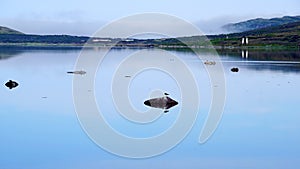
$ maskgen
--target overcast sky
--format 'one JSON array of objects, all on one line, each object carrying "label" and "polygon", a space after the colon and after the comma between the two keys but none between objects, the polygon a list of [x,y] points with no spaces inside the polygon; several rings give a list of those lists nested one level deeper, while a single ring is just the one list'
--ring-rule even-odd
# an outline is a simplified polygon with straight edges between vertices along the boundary
[{"label": "overcast sky", "polygon": [[195,24],[204,32],[210,34],[218,32],[218,28],[224,24],[231,22],[236,22],[259,17],[268,18],[275,17],[279,17],[287,15],[300,15],[300,0],[249,0],[245,1],[239,0],[228,0],[224,1],[210,0],[145,0],[110,0],[106,1],[96,0],[52,0],[48,1],[38,0],[1,0],[0,13],[0,25],[10,27],[26,33],[43,34],[60,34],[83,35],[91,35],[98,29],[105,24],[122,17],[134,14],[148,12],[156,12],[170,14],[179,17]]}]

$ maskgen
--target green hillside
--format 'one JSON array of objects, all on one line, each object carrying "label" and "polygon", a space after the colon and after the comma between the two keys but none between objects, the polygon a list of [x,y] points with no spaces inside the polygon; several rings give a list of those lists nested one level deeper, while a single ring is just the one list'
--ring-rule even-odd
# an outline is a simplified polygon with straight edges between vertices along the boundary
[{"label": "green hillside", "polygon": [[0,34],[23,34],[23,33],[9,28],[0,26]]},{"label": "green hillside", "polygon": [[[277,47],[275,46],[282,47],[293,47],[298,48],[300,44],[300,22],[293,22],[295,23],[291,23],[278,26],[274,26],[255,30],[238,33],[228,34],[213,36],[209,36],[213,45],[220,46],[239,46],[248,47],[255,46],[260,47],[258,46]],[[245,45],[241,45],[241,38],[245,36],[249,38],[249,44]]]},{"label": "green hillside", "polygon": [[232,32],[241,32],[258,29],[274,26],[279,26],[281,25],[300,21],[300,16],[283,16],[285,17],[277,18],[265,19],[261,18],[253,19],[237,23],[232,24],[228,24],[222,27],[224,29],[227,31]]},{"label": "green hillside", "polygon": [[[278,26],[273,26],[239,33],[225,34],[217,35],[201,36],[183,37],[163,39],[155,39],[139,40],[135,40],[129,43],[125,41],[118,44],[124,46],[130,47],[135,46],[150,46],[164,48],[186,48],[187,46],[192,47],[211,47],[211,44],[217,48],[243,48],[264,49],[268,48],[277,49],[298,49],[300,44],[300,22],[295,22],[291,23],[285,24]],[[247,36],[249,43],[245,45],[242,44],[242,38]]]}]

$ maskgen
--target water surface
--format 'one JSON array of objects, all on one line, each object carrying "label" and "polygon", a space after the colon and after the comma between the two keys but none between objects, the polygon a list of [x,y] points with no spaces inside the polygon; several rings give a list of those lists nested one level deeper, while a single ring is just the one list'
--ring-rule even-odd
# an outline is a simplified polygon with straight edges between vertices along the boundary
[{"label": "water surface", "polygon": [[[217,168],[295,168],[300,165],[300,133],[299,95],[300,79],[300,65],[299,52],[249,52],[247,58],[242,56],[241,51],[227,52],[220,52],[226,79],[226,102],[222,120],[213,136],[204,144],[198,144],[198,137],[205,121],[211,100],[211,86],[204,66],[191,52],[170,51],[184,61],[193,73],[196,79],[200,94],[200,102],[199,115],[194,126],[191,131],[181,143],[170,151],[157,157],[137,160],[119,157],[105,151],[96,145],[85,133],[80,125],[73,105],[72,86],[73,75],[67,74],[67,71],[73,70],[80,50],[0,50],[0,80],[2,84],[0,88],[0,131],[1,135],[0,148],[0,168],[17,169],[21,168],[26,169],[42,168],[46,169],[117,168]],[[95,82],[95,93],[98,105],[104,113],[106,119],[114,129],[123,134],[134,137],[151,137],[164,131],[174,123],[180,109],[180,104],[171,109],[169,113],[163,115],[159,120],[148,125],[141,125],[129,122],[119,115],[115,108],[111,93],[111,81],[115,70],[122,60],[130,54],[136,52],[141,49],[114,49],[109,53],[98,70]],[[175,80],[166,73],[156,70],[148,70],[139,74],[132,80],[129,90],[129,95],[132,105],[138,110],[145,112],[148,108],[142,104],[153,90],[160,89],[167,92],[180,103],[181,99],[180,90]],[[10,79],[15,80],[20,84],[17,88],[10,90],[3,85]],[[237,67],[241,70],[237,74],[229,71],[233,67]],[[98,50],[88,50],[93,55],[97,55]],[[142,49],[150,52],[155,49]]]}]

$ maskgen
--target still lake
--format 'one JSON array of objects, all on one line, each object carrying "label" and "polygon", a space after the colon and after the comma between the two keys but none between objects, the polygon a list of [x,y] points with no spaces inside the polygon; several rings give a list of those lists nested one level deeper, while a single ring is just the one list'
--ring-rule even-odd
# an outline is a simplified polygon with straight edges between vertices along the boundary
[{"label": "still lake", "polygon": [[[223,116],[215,133],[203,144],[198,144],[198,138],[209,111],[212,87],[217,87],[210,85],[209,77],[203,63],[193,53],[186,51],[168,51],[183,61],[189,68],[195,78],[199,90],[200,100],[199,114],[193,127],[190,132],[181,143],[169,151],[161,155],[144,159],[132,159],[120,157],[105,151],[93,142],[83,130],[77,117],[73,101],[73,76],[87,76],[66,74],[74,69],[80,50],[48,50],[0,49],[0,106],[0,169],[78,169],[121,168],[132,169],[153,168],[157,169],[170,168],[212,168],[216,169],[247,168],[255,169],[276,168],[298,168],[300,164],[300,99],[299,95],[300,79],[300,51],[293,52],[267,51],[260,52],[232,51],[223,51],[219,53],[223,65],[226,82],[226,100]],[[173,77],[162,71],[156,70],[148,70],[141,72],[135,76],[128,74],[128,78],[132,78],[128,91],[128,96],[133,107],[141,112],[149,110],[143,103],[149,96],[152,91],[157,89],[166,92],[180,104],[170,109],[168,113],[162,114],[158,120],[146,125],[131,123],[119,115],[115,107],[111,92],[111,84],[115,71],[121,62],[130,55],[141,50],[148,52],[158,52],[154,49],[112,49],[99,67],[95,81],[95,89],[93,89],[98,106],[102,111],[105,118],[112,128],[125,135],[140,138],[154,136],[164,131],[172,125],[179,113],[181,97],[180,90]],[[18,82],[19,86],[10,90],[4,84],[10,79]],[[97,55],[100,49],[86,49],[90,55]],[[229,70],[233,67],[238,67],[240,72],[234,73]],[[202,55],[210,55],[204,51]]]}]

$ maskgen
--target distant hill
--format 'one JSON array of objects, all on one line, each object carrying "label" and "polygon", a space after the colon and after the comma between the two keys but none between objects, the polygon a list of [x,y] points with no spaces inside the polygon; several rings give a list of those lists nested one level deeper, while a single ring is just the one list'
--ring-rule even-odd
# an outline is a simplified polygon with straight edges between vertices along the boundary
[{"label": "distant hill", "polygon": [[9,28],[0,26],[0,34],[23,34],[23,33]]},{"label": "distant hill", "polygon": [[230,35],[247,36],[261,36],[264,34],[272,35],[276,35],[281,34],[278,36],[289,35],[296,35],[300,36],[300,21],[296,22],[294,22],[280,25],[267,27],[253,30],[238,33],[234,33]]},{"label": "distant hill", "polygon": [[88,37],[75,36],[65,35],[38,35],[20,34],[0,34],[0,43],[32,43],[51,44],[84,44],[90,38]]},{"label": "distant hill", "polygon": [[[211,44],[218,48],[251,48],[256,49],[265,48],[284,49],[282,48],[291,49],[299,49],[300,45],[300,21],[273,26],[270,26],[258,29],[237,33],[203,36],[182,37],[174,38],[150,39],[126,39],[114,38],[92,37],[62,35],[36,35],[22,34],[22,33],[8,28],[0,30],[6,33],[0,33],[0,47],[12,47],[10,46],[25,47],[81,47],[86,44],[90,47],[99,46],[105,47],[105,46],[128,47],[148,47],[171,48],[186,48],[187,46],[194,47],[210,47]],[[246,36],[249,40],[249,44],[242,44],[241,39]]]},{"label": "distant hill", "polygon": [[249,38],[249,44],[245,46],[276,46],[295,47],[299,47],[300,43],[300,20],[299,22],[295,22],[276,26],[267,27],[259,29],[237,33],[228,34],[220,35],[208,36],[212,43],[217,46],[241,46],[241,38],[245,36]]},{"label": "distant hill", "polygon": [[253,19],[237,23],[228,24],[223,26],[222,28],[227,31],[230,32],[234,33],[237,32],[241,32],[258,29],[274,26],[277,26],[290,23],[296,22],[300,21],[300,16],[285,16],[281,18],[277,18],[265,19],[261,18]]}]

